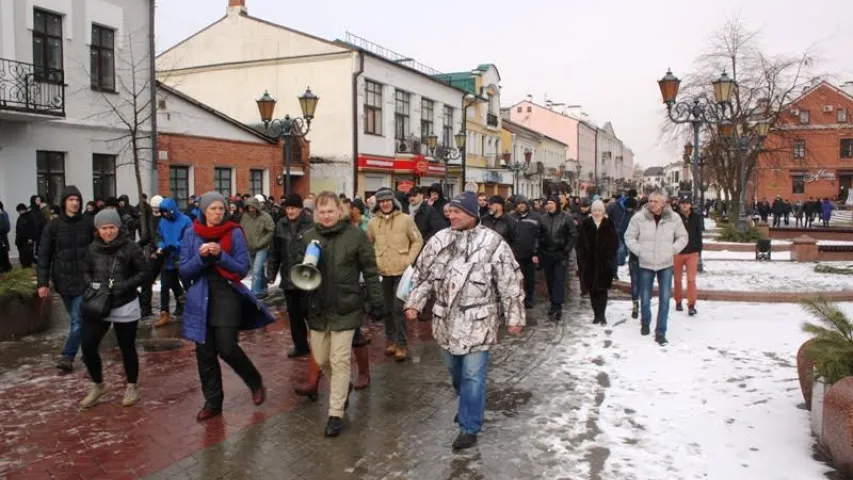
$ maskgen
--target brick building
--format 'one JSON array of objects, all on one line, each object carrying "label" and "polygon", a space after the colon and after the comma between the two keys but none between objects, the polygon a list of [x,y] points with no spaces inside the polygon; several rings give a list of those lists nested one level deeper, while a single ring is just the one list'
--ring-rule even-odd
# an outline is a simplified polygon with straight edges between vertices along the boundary
[{"label": "brick building", "polygon": [[[284,175],[283,142],[272,139],[192,98],[165,85],[158,84],[158,191],[160,195],[174,197],[183,207],[189,196],[215,190],[226,196],[245,193],[271,195],[277,199],[284,195]],[[293,191],[307,197],[310,174],[308,142],[296,137],[292,154],[291,179]]]},{"label": "brick building", "polygon": [[839,88],[824,81],[804,91],[781,115],[765,142],[765,152],[760,155],[754,177],[758,199],[765,197],[772,200],[777,194],[792,201],[807,199],[809,197],[834,199],[845,196],[853,181],[853,100],[853,82],[848,82]]}]

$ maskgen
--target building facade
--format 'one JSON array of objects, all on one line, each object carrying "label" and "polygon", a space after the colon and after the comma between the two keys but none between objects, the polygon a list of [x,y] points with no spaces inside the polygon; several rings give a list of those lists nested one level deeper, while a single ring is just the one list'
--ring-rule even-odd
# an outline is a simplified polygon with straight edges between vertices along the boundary
[{"label": "building facade", "polygon": [[413,184],[439,181],[445,178],[445,164],[432,156],[425,145],[424,132],[428,130],[439,135],[442,144],[452,143],[453,135],[446,137],[447,132],[457,133],[461,127],[463,91],[433,77],[433,72],[363,39],[348,34],[346,41],[330,41],[250,16],[244,0],[228,0],[225,17],[157,56],[158,79],[245,124],[258,124],[260,120],[255,100],[267,91],[278,100],[275,117],[301,116],[298,98],[308,87],[320,98],[308,137],[311,142],[310,173],[310,191],[328,190],[365,196],[381,187],[409,188]]},{"label": "building facade", "polygon": [[[138,199],[131,134],[136,136],[143,189],[150,193],[157,187],[152,172],[153,138],[151,124],[154,91],[151,68],[153,0],[0,0],[0,198],[8,206],[28,202],[30,196],[38,193],[48,202],[58,205],[63,187],[73,184],[79,188],[85,201],[127,194],[134,204]],[[17,214],[10,206],[10,215],[14,224]],[[138,85],[136,92],[127,90],[133,85]],[[140,113],[134,121],[134,109]]]},{"label": "building facade", "polygon": [[[568,145],[547,135],[542,135],[540,139],[539,146],[537,150],[537,161],[541,161],[544,166],[542,194],[548,196],[558,193],[570,193],[575,189],[570,185],[571,173],[571,164],[565,160],[569,149]],[[582,191],[579,195],[583,195]]]},{"label": "building facade", "polygon": [[853,81],[838,87],[822,81],[806,91],[789,105],[776,122],[765,141],[763,151],[759,156],[752,182],[747,189],[747,199],[773,198],[778,195],[793,201],[813,198],[846,198],[853,181],[853,90]]},{"label": "building facade", "polygon": [[[509,108],[509,114],[512,121],[548,136],[568,146],[565,161],[574,164],[580,162],[583,171],[593,171],[594,157],[581,159],[579,155],[579,128],[580,120],[564,114],[547,107],[539,105],[529,100],[525,100],[516,104]],[[594,131],[591,144],[585,143],[583,149],[590,149],[594,152],[595,148]]]},{"label": "building facade", "polygon": [[540,148],[541,134],[504,118],[502,122],[502,130],[503,160],[505,164],[522,163],[527,167],[517,173],[517,177],[513,182],[517,189],[513,189],[512,194],[520,194],[530,198],[539,198],[542,193],[542,186],[545,170],[544,156],[545,150]]},{"label": "building facade", "polygon": [[[173,197],[181,207],[187,206],[188,197],[214,190],[226,197],[242,194],[273,196],[279,198],[283,195],[286,176],[283,160],[283,144],[169,87],[161,85],[157,93],[158,113],[158,178],[160,195]],[[294,191],[304,196],[309,193],[308,142],[296,136],[292,150],[291,181]]]}]

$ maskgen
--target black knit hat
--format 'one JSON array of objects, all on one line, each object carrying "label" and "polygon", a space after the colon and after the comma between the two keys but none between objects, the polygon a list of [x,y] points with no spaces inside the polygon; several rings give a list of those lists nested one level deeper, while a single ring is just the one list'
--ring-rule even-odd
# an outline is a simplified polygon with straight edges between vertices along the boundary
[{"label": "black knit hat", "polygon": [[303,200],[300,195],[296,193],[292,193],[287,196],[284,202],[284,207],[292,207],[303,208]]}]

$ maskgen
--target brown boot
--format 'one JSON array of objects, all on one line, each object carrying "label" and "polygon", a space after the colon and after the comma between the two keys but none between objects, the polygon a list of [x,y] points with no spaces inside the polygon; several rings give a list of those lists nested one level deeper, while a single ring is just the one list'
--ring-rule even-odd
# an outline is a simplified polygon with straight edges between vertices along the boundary
[{"label": "brown boot", "polygon": [[298,395],[307,397],[313,401],[317,401],[318,395],[319,383],[322,375],[322,371],[312,355],[308,357],[309,367],[308,377],[306,383],[294,387],[294,392]]},{"label": "brown boot", "polygon": [[385,356],[393,356],[396,354],[397,350],[397,346],[393,343],[389,343],[386,348],[385,351]]},{"label": "brown boot", "polygon": [[394,355],[394,359],[398,362],[402,362],[406,360],[408,355],[407,353],[407,349],[404,345],[403,347],[398,347]]},{"label": "brown boot", "polygon": [[355,357],[358,370],[358,375],[354,387],[357,390],[361,390],[367,388],[370,383],[370,376],[369,357],[368,350],[366,346],[352,348]]},{"label": "brown boot", "polygon": [[160,328],[170,323],[171,319],[169,312],[161,312],[160,315],[159,319],[154,323],[154,328]]}]

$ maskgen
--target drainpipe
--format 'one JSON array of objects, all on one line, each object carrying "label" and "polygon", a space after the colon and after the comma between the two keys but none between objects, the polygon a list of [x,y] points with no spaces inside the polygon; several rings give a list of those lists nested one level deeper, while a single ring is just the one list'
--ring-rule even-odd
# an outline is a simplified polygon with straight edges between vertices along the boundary
[{"label": "drainpipe", "polygon": [[358,186],[358,162],[359,144],[358,115],[358,79],[364,71],[364,55],[358,52],[359,62],[359,67],[357,71],[353,73],[352,80],[352,97],[353,119],[353,152],[352,156],[353,162],[353,197],[357,196]]},{"label": "drainpipe", "polygon": [[157,129],[157,100],[155,42],[155,0],[150,0],[149,19],[149,69],[150,107],[151,149],[152,154],[151,165],[151,186],[149,195],[149,199],[158,193],[158,161],[159,157]]}]

